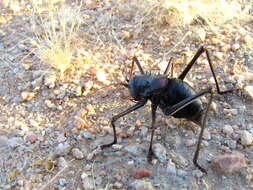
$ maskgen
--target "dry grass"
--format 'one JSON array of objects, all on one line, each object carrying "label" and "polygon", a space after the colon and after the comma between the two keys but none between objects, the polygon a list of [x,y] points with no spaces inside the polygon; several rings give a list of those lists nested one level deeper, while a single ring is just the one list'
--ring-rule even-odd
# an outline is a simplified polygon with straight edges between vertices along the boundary
[{"label": "dry grass", "polygon": [[47,9],[42,11],[40,6],[34,6],[33,15],[33,27],[34,37],[32,40],[32,44],[36,46],[37,48],[35,52],[42,62],[47,64],[51,66],[62,74],[68,71],[72,66],[72,60],[75,50],[73,42],[74,41],[82,21],[80,13],[81,4],[76,4],[76,6],[70,7],[64,3],[60,6],[51,2],[46,5]]},{"label": "dry grass", "polygon": [[161,24],[178,25],[186,25],[195,23],[216,24],[221,24],[227,21],[234,19],[241,19],[246,17],[248,13],[250,8],[250,3],[248,7],[242,7],[239,1],[219,0],[190,0],[192,1],[184,0],[164,0],[160,1],[156,0],[149,0],[151,7],[147,12],[151,13],[152,12],[155,16],[155,21]]},{"label": "dry grass", "polygon": [[[94,25],[85,24],[86,28],[84,40],[85,42],[85,37],[90,36],[91,41],[99,46],[107,46],[104,41],[100,40],[101,31],[110,37],[111,41],[116,41],[121,50],[125,48],[122,42],[120,33],[113,29],[122,27],[133,26],[132,30],[136,36],[143,31],[142,29],[148,26],[153,27],[157,30],[157,25],[185,26],[196,23],[209,26],[220,25],[232,19],[241,19],[246,17],[248,13],[249,7],[245,7],[243,11],[239,1],[219,0],[148,0],[144,1],[138,0],[125,1],[121,0],[113,3],[107,11],[97,18]],[[64,0],[44,1],[46,6],[39,4],[34,0],[33,22],[34,24],[34,37],[31,42],[37,47],[36,54],[42,62],[47,64],[57,70],[63,75],[76,64],[73,60],[77,47],[75,43],[80,24],[83,22],[85,13],[81,11],[81,7],[86,7],[77,2],[73,3],[69,6]],[[122,16],[120,19],[113,15],[113,11],[119,11]],[[123,26],[124,19],[128,19],[126,15],[129,15],[129,25]],[[90,61],[90,56],[83,55]]]}]

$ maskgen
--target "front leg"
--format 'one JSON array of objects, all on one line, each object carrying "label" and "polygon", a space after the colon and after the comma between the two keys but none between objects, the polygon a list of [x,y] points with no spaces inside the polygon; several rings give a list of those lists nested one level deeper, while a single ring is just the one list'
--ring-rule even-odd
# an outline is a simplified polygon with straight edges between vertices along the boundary
[{"label": "front leg", "polygon": [[117,115],[112,118],[111,123],[111,124],[113,128],[114,139],[113,142],[112,142],[108,144],[101,145],[101,149],[111,146],[112,146],[112,145],[117,143],[116,128],[114,122],[115,124],[115,121],[119,119],[119,118],[124,116],[138,109],[146,104],[147,100],[145,99],[143,100],[142,100],[133,106],[124,111]]},{"label": "front leg", "polygon": [[152,134],[151,132],[151,138],[150,145],[147,157],[149,163],[150,162],[151,162],[154,155],[152,148],[153,140],[153,139],[155,128],[154,124],[155,125],[156,116],[157,104],[152,103],[152,119],[151,130]]}]

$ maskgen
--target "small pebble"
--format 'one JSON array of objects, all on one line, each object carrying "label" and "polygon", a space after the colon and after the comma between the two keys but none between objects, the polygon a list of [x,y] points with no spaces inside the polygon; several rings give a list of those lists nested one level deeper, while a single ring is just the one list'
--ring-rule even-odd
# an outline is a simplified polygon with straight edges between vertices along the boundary
[{"label": "small pebble", "polygon": [[229,139],[225,141],[225,145],[226,143],[230,149],[235,149],[237,145],[236,141],[234,140]]},{"label": "small pebble", "polygon": [[221,40],[217,38],[213,37],[211,40],[211,42],[214,46],[215,45],[221,44]]},{"label": "small pebble", "polygon": [[35,120],[31,119],[30,122],[29,122],[32,127],[39,127],[39,123]]},{"label": "small pebble", "polygon": [[253,85],[247,85],[249,86],[245,86],[244,88],[247,93],[249,97],[253,99]]},{"label": "small pebble", "polygon": [[61,169],[67,167],[68,165],[68,164],[64,157],[59,157],[58,161],[58,165]]},{"label": "small pebble", "polygon": [[92,152],[93,153],[89,153],[86,158],[89,162],[90,161],[94,158],[95,154]]},{"label": "small pebble", "polygon": [[227,146],[222,146],[220,147],[221,151],[222,151],[226,153],[227,153],[231,152],[230,148]]},{"label": "small pebble", "polygon": [[26,136],[26,141],[30,142],[31,144],[35,143],[37,139],[37,135],[35,133],[31,133]]},{"label": "small pebble", "polygon": [[67,138],[66,138],[64,134],[59,134],[57,138],[57,142],[60,143],[64,142],[64,140],[65,142]]},{"label": "small pebble", "polygon": [[236,109],[228,109],[224,108],[224,113],[228,114],[229,115],[233,115],[234,116],[238,114],[238,110]]},{"label": "small pebble", "polygon": [[140,127],[141,127],[142,123],[140,120],[136,120],[135,125],[137,128]]},{"label": "small pebble", "polygon": [[17,181],[17,184],[20,186],[24,186],[24,180],[21,180],[21,179]]},{"label": "small pebble", "polygon": [[238,114],[238,110],[236,109],[230,109],[230,113],[235,116],[236,115]]},{"label": "small pebble", "polygon": [[54,108],[55,106],[54,102],[53,104],[51,100],[45,100],[45,105],[49,108]]},{"label": "small pebble", "polygon": [[84,190],[94,190],[95,188],[93,182],[93,178],[91,177],[86,177],[82,179],[83,186]]},{"label": "small pebble", "polygon": [[29,127],[25,124],[23,125],[21,125],[20,130],[21,128],[21,133],[24,135],[25,134],[29,131]]},{"label": "small pebble", "polygon": [[234,132],[233,127],[229,125],[225,125],[222,129],[222,132],[228,136],[229,136]]},{"label": "small pebble", "polygon": [[221,52],[217,52],[213,54],[215,55],[214,56],[219,60],[223,60],[223,53]]},{"label": "small pebble", "polygon": [[243,44],[244,42],[246,46],[250,48],[252,47],[253,43],[253,38],[249,35],[245,35],[243,39],[242,38]]},{"label": "small pebble", "polygon": [[94,84],[94,82],[90,80],[84,83],[85,92],[86,91],[90,91],[92,88]]},{"label": "small pebble", "polygon": [[35,88],[40,88],[42,86],[43,78],[42,76],[41,76],[37,78],[33,81],[32,82],[32,86]]},{"label": "small pebble", "polygon": [[202,141],[202,146],[204,147],[208,147],[209,146],[209,142],[205,140]]},{"label": "small pebble", "polygon": [[232,50],[235,51],[236,51],[240,48],[240,44],[233,44],[232,46]]},{"label": "small pebble", "polygon": [[167,158],[167,152],[166,148],[161,144],[157,143],[153,145],[153,151],[155,155],[161,163],[166,162]]},{"label": "small pebble", "polygon": [[121,34],[122,39],[127,40],[133,37],[133,34],[131,32],[123,30]]},{"label": "small pebble", "polygon": [[36,94],[37,93],[31,92],[22,92],[21,95],[22,100],[24,101],[28,101],[34,98]]},{"label": "small pebble", "polygon": [[72,154],[74,158],[79,159],[83,159],[84,158],[84,154],[77,148],[73,148],[72,150]]},{"label": "small pebble", "polygon": [[120,182],[116,182],[113,184],[113,188],[114,187],[117,189],[121,189],[123,186],[124,185]]},{"label": "small pebble", "polygon": [[177,170],[177,175],[184,178],[185,177],[189,174],[184,170],[180,169]]},{"label": "small pebble", "polygon": [[241,138],[240,136],[241,142],[241,144],[245,146],[248,146],[252,144],[253,140],[253,136],[247,131],[245,130],[241,132]]},{"label": "small pebble", "polygon": [[134,190],[155,190],[155,189],[150,181],[138,180],[136,180],[130,184],[129,189]]},{"label": "small pebble", "polygon": [[112,148],[115,150],[121,150],[123,147],[123,145],[118,144],[114,144],[113,146],[112,144]]},{"label": "small pebble", "polygon": [[89,175],[87,173],[83,172],[81,175],[81,179],[84,179],[88,177]]},{"label": "small pebble", "polygon": [[135,131],[135,126],[133,126],[129,128],[127,132],[130,136],[133,136]]},{"label": "small pebble", "polygon": [[20,137],[11,137],[13,138],[9,138],[7,142],[8,146],[12,147],[10,148],[15,148],[23,144],[24,142],[22,138]]},{"label": "small pebble", "polygon": [[207,140],[211,140],[211,136],[210,132],[206,129],[205,131],[204,129],[203,135],[203,139]]},{"label": "small pebble", "polygon": [[107,80],[107,76],[105,72],[103,71],[98,71],[96,74],[97,79],[98,81],[104,83],[102,84],[109,85],[110,83],[111,82]]},{"label": "small pebble", "polygon": [[140,135],[144,137],[146,137],[148,132],[148,128],[143,126],[142,128],[141,126],[141,130]]},{"label": "small pebble", "polygon": [[171,153],[170,152],[169,157],[171,157],[172,161],[177,165],[181,167],[186,167],[188,166],[188,162],[187,159],[180,154],[175,153]]},{"label": "small pebble", "polygon": [[224,53],[228,52],[231,48],[232,47],[228,44],[226,44],[221,47],[221,51]]},{"label": "small pebble", "polygon": [[95,135],[87,131],[83,131],[85,132],[82,132],[82,136],[86,139],[93,140],[91,139],[95,139]]},{"label": "small pebble", "polygon": [[245,157],[242,153],[236,152],[236,153],[220,155],[215,156],[212,161],[213,166],[221,171],[225,173],[231,173],[239,170],[247,166]]},{"label": "small pebble", "polygon": [[203,177],[204,173],[199,170],[195,170],[192,172],[193,176],[196,176],[194,177],[199,178]]},{"label": "small pebble", "polygon": [[217,112],[217,103],[216,103],[213,101],[210,106],[210,109],[215,112]]},{"label": "small pebble", "polygon": [[188,139],[185,141],[185,145],[188,147],[190,147],[196,145],[196,140],[194,139]]},{"label": "small pebble", "polygon": [[61,186],[65,186],[67,182],[66,183],[66,179],[62,178],[61,177],[58,181],[59,185]]},{"label": "small pebble", "polygon": [[129,146],[125,146],[124,149],[126,151],[135,155],[141,155],[142,153],[141,147],[137,145],[127,145]]},{"label": "small pebble", "polygon": [[44,85],[48,87],[49,88],[54,88],[55,86],[56,79],[56,75],[54,74],[46,74],[44,78]]},{"label": "small pebble", "polygon": [[96,176],[95,178],[95,182],[97,185],[101,185],[103,182],[103,178],[100,176]]},{"label": "small pebble", "polygon": [[134,161],[132,160],[131,160],[127,162],[127,165],[131,166],[134,165]]},{"label": "small pebble", "polygon": [[172,174],[176,175],[177,171],[177,170],[174,163],[170,162],[167,164],[166,171],[167,172],[170,174]]},{"label": "small pebble", "polygon": [[82,86],[77,86],[74,90],[75,97],[76,96],[82,96]]},{"label": "small pebble", "polygon": [[141,178],[150,176],[152,173],[152,171],[145,168],[141,168],[134,170],[132,173],[132,177],[136,179],[140,179]]},{"label": "small pebble", "polygon": [[70,151],[71,150],[71,146],[67,143],[69,142],[63,142],[65,143],[61,143],[56,146],[55,151],[56,155],[63,156],[67,155]]}]

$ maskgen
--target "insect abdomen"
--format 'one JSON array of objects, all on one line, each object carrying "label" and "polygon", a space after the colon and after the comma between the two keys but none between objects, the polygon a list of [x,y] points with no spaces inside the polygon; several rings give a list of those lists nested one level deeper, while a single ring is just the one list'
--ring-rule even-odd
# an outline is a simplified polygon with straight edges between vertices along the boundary
[{"label": "insect abdomen", "polygon": [[[193,89],[186,83],[180,80],[174,79],[170,79],[166,88],[163,94],[161,94],[161,98],[159,103],[159,107],[160,107],[166,116],[167,114],[168,116],[167,111],[172,106],[189,97],[193,96],[195,93]],[[197,100],[192,103],[188,105],[174,114],[172,116],[176,118],[184,118],[192,121],[199,122],[200,119],[202,114],[202,104],[200,100]]]}]

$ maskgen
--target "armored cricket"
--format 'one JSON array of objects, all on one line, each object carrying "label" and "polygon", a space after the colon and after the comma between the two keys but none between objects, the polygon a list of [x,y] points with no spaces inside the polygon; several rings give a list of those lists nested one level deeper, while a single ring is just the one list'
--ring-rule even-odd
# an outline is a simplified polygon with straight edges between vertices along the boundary
[{"label": "armored cricket", "polygon": [[[200,170],[205,173],[207,173],[206,169],[205,169],[198,164],[198,158],[207,117],[207,114],[213,98],[213,91],[210,87],[198,93],[197,94],[190,85],[184,81],[184,79],[192,67],[200,56],[205,53],[213,76],[218,94],[222,94],[232,92],[233,90],[221,91],[215,74],[208,50],[202,46],[199,49],[187,66],[179,76],[178,78],[169,78],[168,74],[171,67],[171,59],[169,62],[163,74],[154,75],[144,72],[137,58],[133,57],[132,65],[130,74],[132,78],[126,80],[127,83],[123,83],[124,86],[129,89],[131,96],[137,103],[124,111],[112,117],[111,124],[113,128],[114,138],[113,142],[101,146],[101,148],[108,147],[118,142],[117,141],[115,121],[124,116],[142,107],[150,100],[151,104],[152,119],[151,124],[151,137],[149,149],[147,157],[150,162],[154,154],[152,149],[153,139],[155,128],[156,113],[158,106],[166,116],[171,116],[175,118],[183,118],[195,123],[201,127],[196,149],[193,159],[194,165]],[[207,94],[211,94],[210,95],[206,108],[204,108],[203,103],[198,99],[202,96]],[[136,64],[141,74],[132,77],[132,72],[134,63]]]}]

